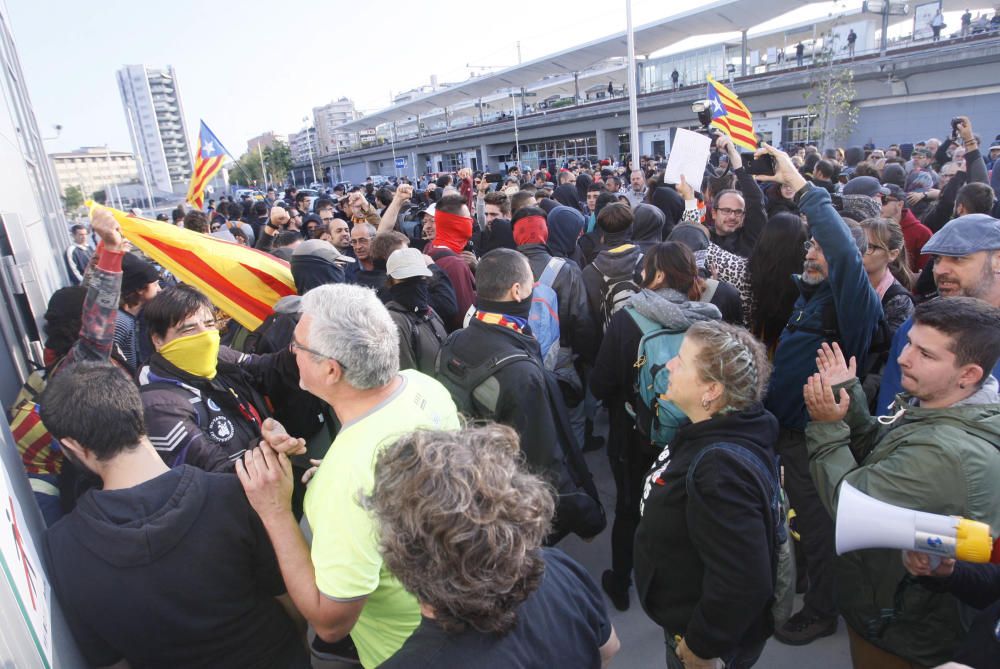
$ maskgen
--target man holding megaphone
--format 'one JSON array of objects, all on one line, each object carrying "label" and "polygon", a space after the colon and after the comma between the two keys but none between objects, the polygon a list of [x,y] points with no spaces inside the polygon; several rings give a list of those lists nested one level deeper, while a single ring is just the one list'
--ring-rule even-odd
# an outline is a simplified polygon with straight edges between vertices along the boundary
[{"label": "man holding megaphone", "polygon": [[[844,492],[842,482],[882,502],[929,513],[957,516],[1000,528],[1000,429],[1000,401],[997,380],[989,374],[1000,357],[1000,310],[974,298],[958,297],[924,303],[917,308],[907,344],[898,358],[904,392],[897,396],[892,415],[876,419],[869,415],[853,358],[848,364],[837,345],[823,345],[817,356],[817,372],[802,389],[811,420],[806,430],[811,472],[821,498],[834,517]],[[960,619],[962,605],[949,593],[935,592],[907,574],[896,549],[858,550],[836,558],[837,602],[848,625],[854,669],[934,666],[950,660],[967,633]],[[876,514],[866,514],[856,525],[888,534],[888,525]]]}]

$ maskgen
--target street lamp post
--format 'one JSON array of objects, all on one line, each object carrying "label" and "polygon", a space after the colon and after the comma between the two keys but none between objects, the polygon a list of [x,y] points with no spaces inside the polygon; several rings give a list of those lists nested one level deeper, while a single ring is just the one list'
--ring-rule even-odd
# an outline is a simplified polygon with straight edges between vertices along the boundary
[{"label": "street lamp post", "polygon": [[307,146],[310,158],[312,177],[313,183],[316,183],[315,161],[309,136],[310,125],[308,124],[309,118],[308,116],[302,119],[306,126],[305,130]]}]

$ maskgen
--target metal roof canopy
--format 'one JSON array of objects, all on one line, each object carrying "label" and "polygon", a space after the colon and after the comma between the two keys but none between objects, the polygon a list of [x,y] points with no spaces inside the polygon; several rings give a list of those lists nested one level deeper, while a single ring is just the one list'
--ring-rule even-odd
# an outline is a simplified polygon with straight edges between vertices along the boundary
[{"label": "metal roof canopy", "polygon": [[[457,85],[428,93],[408,101],[393,105],[355,121],[338,126],[337,131],[355,131],[401,120],[436,109],[489,96],[504,88],[518,89],[538,82],[547,76],[580,72],[611,58],[625,56],[627,34],[623,31],[613,35],[486,75],[470,79]],[[720,0],[706,6],[684,12],[638,27],[634,30],[635,46],[637,54],[650,54],[695,35],[707,35],[744,30],[803,6],[815,4],[820,0],[770,0],[767,5],[768,16],[762,21],[760,0]]]}]

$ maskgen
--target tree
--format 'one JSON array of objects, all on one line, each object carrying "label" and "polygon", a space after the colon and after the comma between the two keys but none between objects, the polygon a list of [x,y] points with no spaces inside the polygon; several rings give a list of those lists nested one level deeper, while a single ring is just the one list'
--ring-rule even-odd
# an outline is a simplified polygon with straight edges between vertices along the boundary
[{"label": "tree", "polygon": [[92,199],[99,204],[103,205],[106,204],[107,199],[105,190],[99,190],[92,193],[91,198]]},{"label": "tree", "polygon": [[64,210],[67,212],[73,212],[75,211],[84,204],[84,195],[79,187],[71,185],[66,188],[63,197]]},{"label": "tree", "polygon": [[255,150],[244,153],[237,161],[230,174],[231,183],[244,185],[248,187],[254,185],[262,189],[265,180],[261,172],[261,153],[267,174],[267,180],[271,183],[283,183],[291,166],[291,153],[288,145],[282,142],[275,142],[272,146],[266,147],[260,152]]},{"label": "tree", "polygon": [[807,110],[808,116],[816,118],[816,124],[809,133],[809,140],[818,140],[820,148],[827,148],[851,135],[857,125],[858,117],[858,110],[854,103],[857,95],[853,80],[853,70],[844,60],[839,64],[835,62],[835,45],[836,37],[831,30],[824,36],[822,49],[814,55],[814,67],[810,72],[811,81],[810,88],[804,95],[808,105]]}]

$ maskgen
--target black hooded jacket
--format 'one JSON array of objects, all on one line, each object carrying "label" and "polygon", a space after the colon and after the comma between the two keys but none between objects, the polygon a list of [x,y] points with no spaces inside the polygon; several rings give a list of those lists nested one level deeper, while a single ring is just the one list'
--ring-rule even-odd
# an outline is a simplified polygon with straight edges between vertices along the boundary
[{"label": "black hooded jacket", "polygon": [[227,347],[221,347],[215,377],[211,380],[190,374],[176,367],[158,353],[153,354],[148,366],[140,371],[139,380],[147,431],[150,441],[168,465],[189,464],[210,471],[233,471],[234,464],[230,458],[256,445],[262,421],[271,415],[263,396],[280,392],[279,388],[298,385],[298,369],[293,355],[287,350],[263,356],[241,354]]},{"label": "black hooded jacket", "polygon": [[754,471],[727,452],[715,449],[705,455],[697,466],[693,483],[699,499],[689,498],[685,487],[689,466],[698,452],[714,444],[726,443],[739,445],[768,462],[774,462],[778,428],[777,420],[759,404],[744,411],[717,415],[709,420],[681,427],[651,472],[644,495],[642,517],[635,536],[635,576],[639,600],[647,614],[670,634],[682,634],[689,648],[699,657],[728,659],[737,649],[751,646],[768,638],[774,629],[770,610],[774,589],[774,574],[771,555],[775,547],[769,503]]},{"label": "black hooded jacket", "polygon": [[298,634],[275,597],[286,590],[268,537],[235,477],[182,466],[135,486],[116,490],[90,490],[79,499],[75,510],[45,532],[43,545],[52,585],[76,641],[90,666],[109,666],[125,658],[134,667],[162,668],[187,667],[267,668],[279,665]]}]

